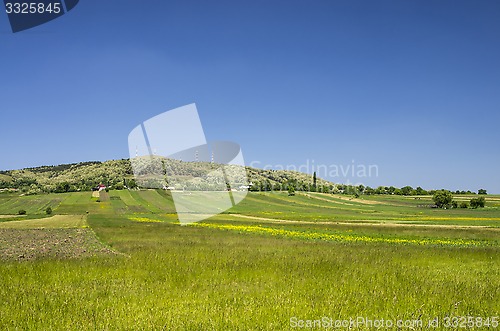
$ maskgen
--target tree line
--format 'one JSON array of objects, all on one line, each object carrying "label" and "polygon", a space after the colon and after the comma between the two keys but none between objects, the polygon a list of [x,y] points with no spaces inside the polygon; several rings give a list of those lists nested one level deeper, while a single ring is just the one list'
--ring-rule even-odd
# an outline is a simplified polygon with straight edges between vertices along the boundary
[{"label": "tree line", "polygon": [[[58,193],[80,191],[90,191],[102,183],[110,189],[134,189],[146,183],[144,181],[136,182],[132,165],[129,159],[102,162],[95,161],[53,166],[47,166],[7,171],[0,171],[0,190],[15,190],[25,194]],[[266,170],[246,167],[246,172],[248,177],[249,191],[288,191],[291,196],[297,191],[351,195],[357,197],[364,195],[397,195],[408,196],[433,195],[440,190],[426,190],[421,187],[406,186],[399,188],[392,186],[381,186],[374,188],[369,186],[338,184],[327,181],[317,177],[315,172],[311,175],[293,171],[279,170]],[[213,165],[198,163],[177,161],[168,163],[169,171],[165,173],[170,179],[164,183],[170,186],[175,184],[171,172],[181,176],[197,176],[206,172]],[[145,163],[145,172],[159,173],[161,169],[149,169],[154,165],[162,168],[164,163]],[[455,191],[454,194],[477,194],[468,190],[466,191]],[[481,189],[476,193],[482,195],[487,194],[486,190]],[[204,187],[194,185],[193,189]],[[242,186],[246,178],[241,178]],[[232,171],[227,167],[225,171]]]}]

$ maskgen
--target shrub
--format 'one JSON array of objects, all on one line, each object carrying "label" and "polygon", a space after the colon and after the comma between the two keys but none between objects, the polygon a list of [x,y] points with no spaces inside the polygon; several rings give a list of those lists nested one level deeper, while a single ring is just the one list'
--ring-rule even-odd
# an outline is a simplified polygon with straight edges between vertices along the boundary
[{"label": "shrub", "polygon": [[45,211],[47,215],[51,215],[52,213],[53,212],[51,207],[47,207]]},{"label": "shrub", "polygon": [[433,198],[434,203],[440,208],[444,208],[448,206],[452,201],[453,197],[450,191],[444,190],[439,190],[434,193]]},{"label": "shrub", "polygon": [[468,208],[468,206],[467,202],[461,202],[460,204],[460,208]]},{"label": "shrub", "polygon": [[113,186],[115,190],[123,190],[125,188],[123,184],[124,183],[118,183]]},{"label": "shrub", "polygon": [[452,201],[451,206],[452,204],[452,208],[458,208],[458,202],[456,201]]},{"label": "shrub", "polygon": [[470,200],[470,204],[471,208],[476,208],[481,207],[481,208],[485,206],[485,199],[484,197],[480,197],[478,198],[474,198]]},{"label": "shrub", "polygon": [[18,213],[18,215],[26,215],[27,214],[26,210],[19,210]]}]

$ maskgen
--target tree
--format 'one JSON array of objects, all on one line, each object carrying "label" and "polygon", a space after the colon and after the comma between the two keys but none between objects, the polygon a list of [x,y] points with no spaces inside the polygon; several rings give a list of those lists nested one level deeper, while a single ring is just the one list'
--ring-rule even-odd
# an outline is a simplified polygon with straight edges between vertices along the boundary
[{"label": "tree", "polygon": [[57,193],[61,193],[70,192],[71,188],[71,185],[67,182],[62,182],[64,183],[59,183],[56,188],[55,192]]},{"label": "tree", "polygon": [[446,208],[452,201],[453,197],[451,192],[446,190],[439,190],[434,193],[433,198],[434,203],[440,208]]},{"label": "tree", "polygon": [[463,201],[465,202],[461,202],[460,204],[460,208],[468,208],[468,206],[467,202]]},{"label": "tree", "polygon": [[249,191],[254,192],[255,192],[259,191],[260,185],[259,183],[250,183]]},{"label": "tree", "polygon": [[357,189],[360,194],[363,194],[364,193],[366,189],[364,185],[361,184],[357,186]]},{"label": "tree", "polygon": [[288,196],[294,196],[295,194],[295,189],[293,185],[289,185],[288,188]]},{"label": "tree", "polygon": [[474,198],[470,200],[470,204],[471,208],[477,209],[475,208],[481,207],[481,208],[485,206],[485,198],[483,197],[477,197],[479,198]]},{"label": "tree", "polygon": [[421,187],[417,187],[416,190],[416,194],[419,195],[426,195],[429,193]]},{"label": "tree", "polygon": [[402,188],[401,187],[401,191],[403,195],[407,196],[412,194],[413,188],[410,186],[406,186]]},{"label": "tree", "polygon": [[357,190],[355,186],[350,185],[346,185],[344,190],[344,194],[349,195],[353,195],[357,193]]},{"label": "tree", "polygon": [[267,191],[271,191],[272,189],[272,184],[270,180],[268,179],[266,179],[265,184],[264,190]]},{"label": "tree", "polygon": [[487,191],[484,189],[479,189],[478,192],[479,195],[487,195]]},{"label": "tree", "polygon": [[137,183],[136,183],[135,179],[130,179],[127,184],[126,186],[131,189],[134,189],[138,187]]},{"label": "tree", "polygon": [[317,190],[317,179],[316,172],[314,172],[313,175],[313,185],[311,190],[312,192],[316,192]]},{"label": "tree", "polygon": [[337,184],[337,189],[338,193],[343,194],[346,188],[346,185],[342,184]]},{"label": "tree", "polygon": [[368,187],[365,188],[364,192],[366,195],[370,195],[375,194],[376,190],[375,192],[375,189],[372,188],[368,186]]}]

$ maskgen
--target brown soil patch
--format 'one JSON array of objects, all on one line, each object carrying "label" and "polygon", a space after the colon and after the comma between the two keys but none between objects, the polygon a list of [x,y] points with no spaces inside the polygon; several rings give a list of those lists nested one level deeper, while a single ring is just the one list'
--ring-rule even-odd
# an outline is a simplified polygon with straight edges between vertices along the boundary
[{"label": "brown soil patch", "polygon": [[0,260],[10,260],[21,261],[48,258],[64,259],[79,258],[108,255],[117,253],[99,241],[92,230],[88,228],[66,228],[64,229],[0,229]]}]

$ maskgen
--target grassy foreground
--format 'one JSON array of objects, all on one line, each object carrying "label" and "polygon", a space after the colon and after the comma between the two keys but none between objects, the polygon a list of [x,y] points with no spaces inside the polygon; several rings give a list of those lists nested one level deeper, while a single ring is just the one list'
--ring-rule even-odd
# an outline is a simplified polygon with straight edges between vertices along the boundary
[{"label": "grassy foreground", "polygon": [[[0,247],[0,325],[7,330],[117,330],[273,330],[294,329],[294,321],[328,318],[342,320],[355,319],[359,316],[374,320],[403,320],[414,329],[429,329],[428,322],[438,317],[439,329],[445,329],[444,321],[448,317],[468,316],[486,319],[500,314],[500,213],[498,197],[487,197],[487,208],[479,210],[433,210],[422,207],[430,198],[378,197],[351,200],[344,197],[310,193],[289,197],[285,194],[251,193],[242,203],[231,210],[193,226],[181,226],[177,224],[174,206],[166,193],[161,191],[115,191],[103,195],[98,203],[87,193],[62,194],[31,197],[0,195],[0,236],[5,242]],[[30,236],[29,231],[49,231],[59,228],[63,230],[89,230],[108,251],[83,256],[76,253],[84,246],[67,248],[76,252],[73,256],[44,255],[31,259],[6,256],[5,251],[13,231],[24,231],[34,248],[42,242]],[[50,204],[57,218],[44,218],[43,211]],[[29,212],[25,218],[13,217],[20,205]],[[374,326],[359,324],[352,329],[371,330]],[[472,329],[494,329],[475,325]]]}]

